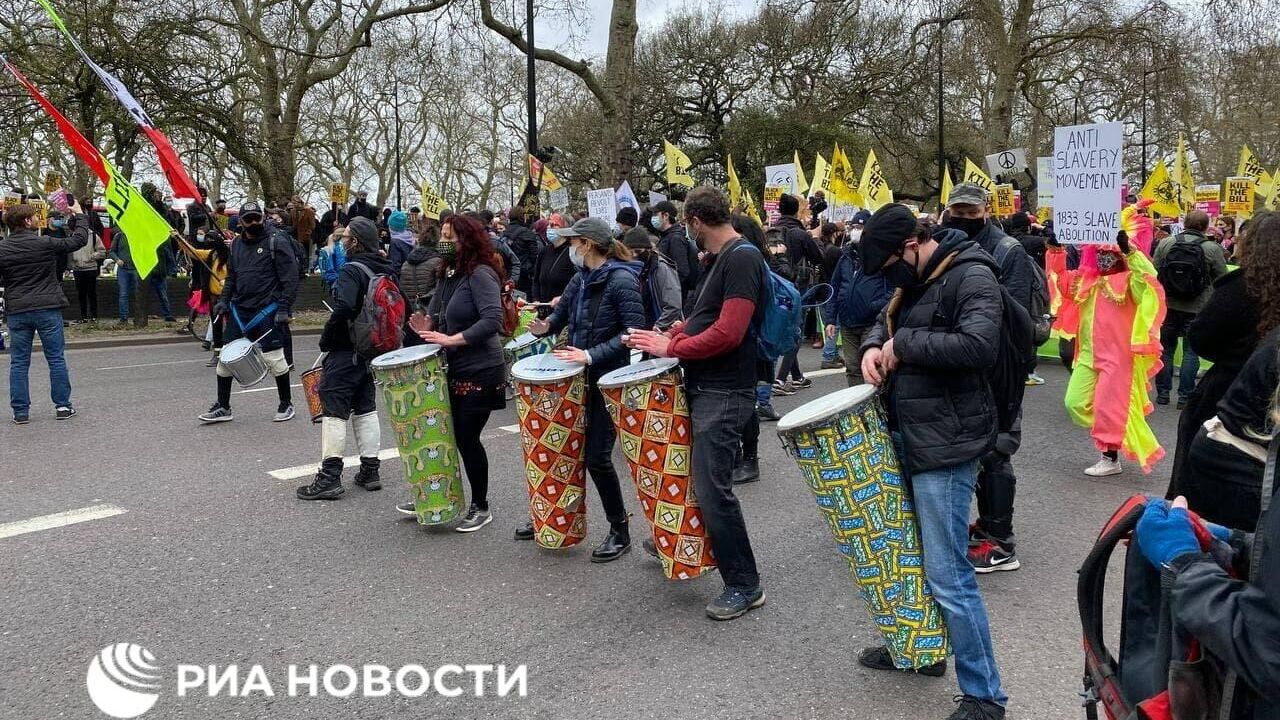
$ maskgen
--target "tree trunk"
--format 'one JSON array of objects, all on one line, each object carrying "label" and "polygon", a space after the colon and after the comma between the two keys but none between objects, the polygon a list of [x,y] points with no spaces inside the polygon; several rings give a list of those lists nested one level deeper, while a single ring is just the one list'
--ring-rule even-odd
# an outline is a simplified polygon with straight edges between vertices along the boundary
[{"label": "tree trunk", "polygon": [[603,107],[605,162],[612,184],[615,188],[629,178],[633,166],[632,149],[634,74],[637,27],[636,12],[636,0],[613,0],[610,30],[603,85],[612,100],[611,107]]}]

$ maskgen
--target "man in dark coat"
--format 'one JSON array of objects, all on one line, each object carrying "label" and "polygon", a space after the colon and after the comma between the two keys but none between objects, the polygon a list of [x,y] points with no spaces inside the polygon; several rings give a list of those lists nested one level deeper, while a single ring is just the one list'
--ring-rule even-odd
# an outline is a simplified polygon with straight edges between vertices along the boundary
[{"label": "man in dark coat", "polygon": [[536,266],[537,260],[544,243],[528,224],[524,208],[517,207],[511,209],[508,214],[508,224],[500,236],[519,262],[520,274],[508,272],[509,276],[516,276],[516,289],[529,296],[532,290],[533,270]]},{"label": "man in dark coat", "polygon": [[349,207],[347,211],[347,217],[352,218],[359,216],[364,217],[374,222],[378,219],[378,209],[367,201],[368,194],[367,191],[361,190],[357,192],[356,200]]}]

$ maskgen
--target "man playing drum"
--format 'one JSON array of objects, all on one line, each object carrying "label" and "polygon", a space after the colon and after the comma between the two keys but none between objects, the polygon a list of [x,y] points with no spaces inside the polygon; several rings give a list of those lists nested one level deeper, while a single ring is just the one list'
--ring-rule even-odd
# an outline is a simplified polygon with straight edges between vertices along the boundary
[{"label": "man playing drum", "polygon": [[679,357],[684,368],[692,428],[692,465],[694,489],[725,587],[722,593],[705,608],[709,618],[729,621],[766,602],[740,505],[733,492],[732,475],[744,425],[755,409],[757,348],[747,331],[760,307],[765,268],[764,256],[732,228],[728,199],[721,190],[703,186],[690,191],[684,209],[688,233],[711,257],[686,324],[671,336],[647,330],[633,330],[627,345],[659,357]]},{"label": "man playing drum", "polygon": [[[889,204],[878,210],[866,224],[861,240],[861,257],[867,272],[880,273],[898,290],[863,341],[862,375],[882,389],[891,433],[903,470],[910,480],[924,555],[925,578],[945,618],[956,661],[956,674],[962,696],[950,720],[1004,720],[1006,700],[994,656],[987,615],[972,566],[967,557],[969,514],[980,460],[995,444],[997,431],[996,404],[988,379],[1001,340],[1003,305],[995,261],[963,233],[949,228],[918,234],[916,216],[902,204]],[[881,645],[863,650],[858,662],[873,669],[896,671],[889,649]],[[937,676],[945,672],[945,660],[914,672]]]},{"label": "man playing drum", "polygon": [[[242,337],[258,342],[264,360],[275,379],[279,395],[279,406],[273,421],[281,422],[293,419],[289,367],[283,350],[292,299],[296,294],[299,281],[297,262],[292,243],[288,237],[264,224],[264,216],[259,203],[249,202],[242,206],[238,217],[242,234],[231,246],[222,295],[213,309],[214,316],[227,319],[224,340],[227,344]],[[221,359],[217,366],[217,400],[209,410],[198,417],[206,425],[233,420],[230,402],[233,376],[230,370]]]},{"label": "man playing drum", "polygon": [[353,428],[360,457],[360,467],[354,479],[356,485],[370,491],[381,490],[379,471],[380,425],[375,404],[376,391],[369,365],[370,358],[361,357],[354,349],[351,324],[360,314],[372,277],[391,274],[393,268],[381,252],[376,224],[364,217],[356,217],[341,233],[348,261],[339,271],[332,290],[333,310],[319,341],[320,348],[325,354],[319,391],[323,410],[322,423],[322,463],[313,483],[297,488],[297,496],[304,500],[335,499],[345,492],[341,483],[348,417]]}]

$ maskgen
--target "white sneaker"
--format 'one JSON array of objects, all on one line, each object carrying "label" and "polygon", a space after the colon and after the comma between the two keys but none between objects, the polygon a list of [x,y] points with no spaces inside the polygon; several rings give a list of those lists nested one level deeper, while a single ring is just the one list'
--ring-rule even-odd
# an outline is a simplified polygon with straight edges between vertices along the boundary
[{"label": "white sneaker", "polygon": [[273,419],[273,422],[285,422],[295,418],[295,412],[293,407],[291,404],[279,408]]},{"label": "white sneaker", "polygon": [[1103,455],[1099,461],[1092,466],[1084,470],[1085,474],[1092,477],[1103,477],[1117,475],[1122,472],[1122,467],[1118,457],[1114,460]]},{"label": "white sneaker", "polygon": [[1026,386],[1039,386],[1045,384],[1045,380],[1041,377],[1034,373],[1029,373],[1025,381]]}]

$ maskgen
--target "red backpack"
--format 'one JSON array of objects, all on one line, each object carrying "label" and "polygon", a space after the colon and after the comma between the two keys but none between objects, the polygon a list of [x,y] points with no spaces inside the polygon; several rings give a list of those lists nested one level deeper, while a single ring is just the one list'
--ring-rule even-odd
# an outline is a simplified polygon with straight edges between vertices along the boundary
[{"label": "red backpack", "polygon": [[366,275],[369,281],[362,307],[351,325],[351,337],[354,349],[361,357],[372,358],[401,348],[403,341],[403,327],[405,320],[405,303],[399,288],[389,276],[384,274],[374,274],[367,266],[351,260],[348,264],[356,266]]}]

